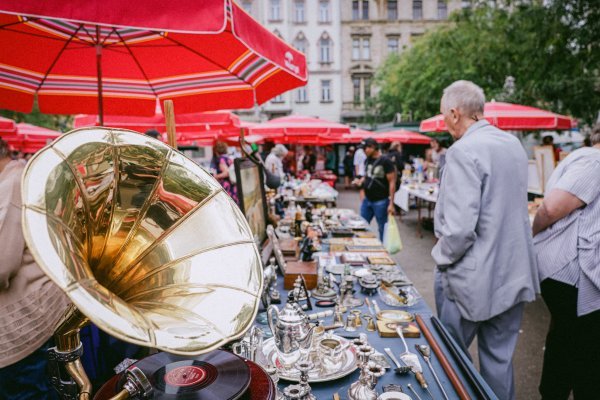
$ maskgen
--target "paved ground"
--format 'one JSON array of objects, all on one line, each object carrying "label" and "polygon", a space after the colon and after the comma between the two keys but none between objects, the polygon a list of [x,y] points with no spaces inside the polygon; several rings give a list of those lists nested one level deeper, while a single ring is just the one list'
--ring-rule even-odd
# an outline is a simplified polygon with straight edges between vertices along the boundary
[{"label": "paved ground", "polygon": [[[517,399],[523,400],[540,399],[537,388],[541,374],[544,341],[549,321],[549,315],[543,300],[538,300],[526,306],[519,339],[514,358],[514,363],[516,382]],[[432,232],[424,231],[424,238],[416,238],[416,212],[412,211],[407,215],[402,216],[402,221],[399,225],[402,240],[404,246],[403,250],[394,257],[406,272],[429,305],[434,309],[433,278],[433,271],[434,265],[430,253],[435,240]],[[346,191],[341,189],[337,207],[359,210],[359,197],[357,191]],[[472,356],[476,361],[476,343],[470,349]]]}]

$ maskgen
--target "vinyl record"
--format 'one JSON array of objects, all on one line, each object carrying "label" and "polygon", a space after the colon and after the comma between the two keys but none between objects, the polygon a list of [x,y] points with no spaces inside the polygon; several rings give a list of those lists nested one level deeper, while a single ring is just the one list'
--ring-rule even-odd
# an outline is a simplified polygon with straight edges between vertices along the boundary
[{"label": "vinyl record", "polygon": [[159,400],[229,400],[240,399],[250,384],[250,368],[243,359],[231,353],[219,350],[195,357],[187,357],[174,355],[166,353],[158,353],[139,361],[135,365],[143,371],[150,381],[154,389],[154,399]]},{"label": "vinyl record", "polygon": [[251,378],[251,383],[245,394],[241,398],[241,400],[276,400],[277,391],[275,385],[269,375],[260,366],[253,362],[248,360],[244,360],[250,368]]}]

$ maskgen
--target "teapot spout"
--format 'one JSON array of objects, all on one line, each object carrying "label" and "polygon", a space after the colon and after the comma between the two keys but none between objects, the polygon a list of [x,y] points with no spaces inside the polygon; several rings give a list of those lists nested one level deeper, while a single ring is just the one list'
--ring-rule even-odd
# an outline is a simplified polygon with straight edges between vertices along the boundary
[{"label": "teapot spout", "polygon": [[312,326],[303,338],[299,338],[298,341],[299,346],[301,349],[306,350],[310,348],[312,344],[312,340],[315,328],[315,326]]}]

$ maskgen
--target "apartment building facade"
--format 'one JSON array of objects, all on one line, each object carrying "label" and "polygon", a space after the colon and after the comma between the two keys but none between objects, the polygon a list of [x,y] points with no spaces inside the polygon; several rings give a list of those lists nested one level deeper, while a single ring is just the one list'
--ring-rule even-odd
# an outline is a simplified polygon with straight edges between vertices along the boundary
[{"label": "apartment building facade", "polygon": [[309,75],[309,80],[306,86],[283,94],[250,112],[240,112],[244,119],[265,120],[294,113],[336,121],[340,121],[342,92],[341,82],[342,70],[341,49],[340,0],[238,0],[239,4],[258,21],[285,41],[306,55]]},{"label": "apartment building facade", "polygon": [[400,54],[429,29],[445,22],[452,11],[470,5],[470,0],[235,0],[252,16],[271,31],[306,55],[310,80],[306,86],[283,94],[252,110],[242,110],[238,113],[246,120],[262,121],[294,113],[349,123],[360,122],[365,116],[365,101],[374,94],[373,80],[376,71],[391,53]]},{"label": "apartment building facade", "polygon": [[467,5],[460,0],[341,0],[342,84],[342,104],[341,121],[346,123],[359,122],[365,117],[365,101],[374,94],[373,80],[376,71],[391,53],[400,54],[412,45],[415,39],[422,35],[429,29],[445,22],[452,11]]}]

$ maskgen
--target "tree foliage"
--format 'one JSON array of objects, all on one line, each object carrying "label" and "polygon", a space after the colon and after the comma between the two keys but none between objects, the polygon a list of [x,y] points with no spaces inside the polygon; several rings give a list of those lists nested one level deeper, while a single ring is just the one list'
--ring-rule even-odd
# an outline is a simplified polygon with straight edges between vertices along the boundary
[{"label": "tree foliage", "polygon": [[[600,9],[596,0],[553,0],[545,3],[523,4],[483,5],[453,14],[450,23],[426,34],[409,50],[399,56],[389,57],[377,73],[376,82],[380,89],[374,104],[374,113],[386,119],[397,113],[410,114],[414,120],[424,119],[439,113],[439,100],[445,87],[459,79],[471,80],[484,88],[487,98],[535,106],[574,116],[588,122],[595,120],[600,109]],[[515,78],[514,92],[505,90],[505,80],[510,76]]]}]

